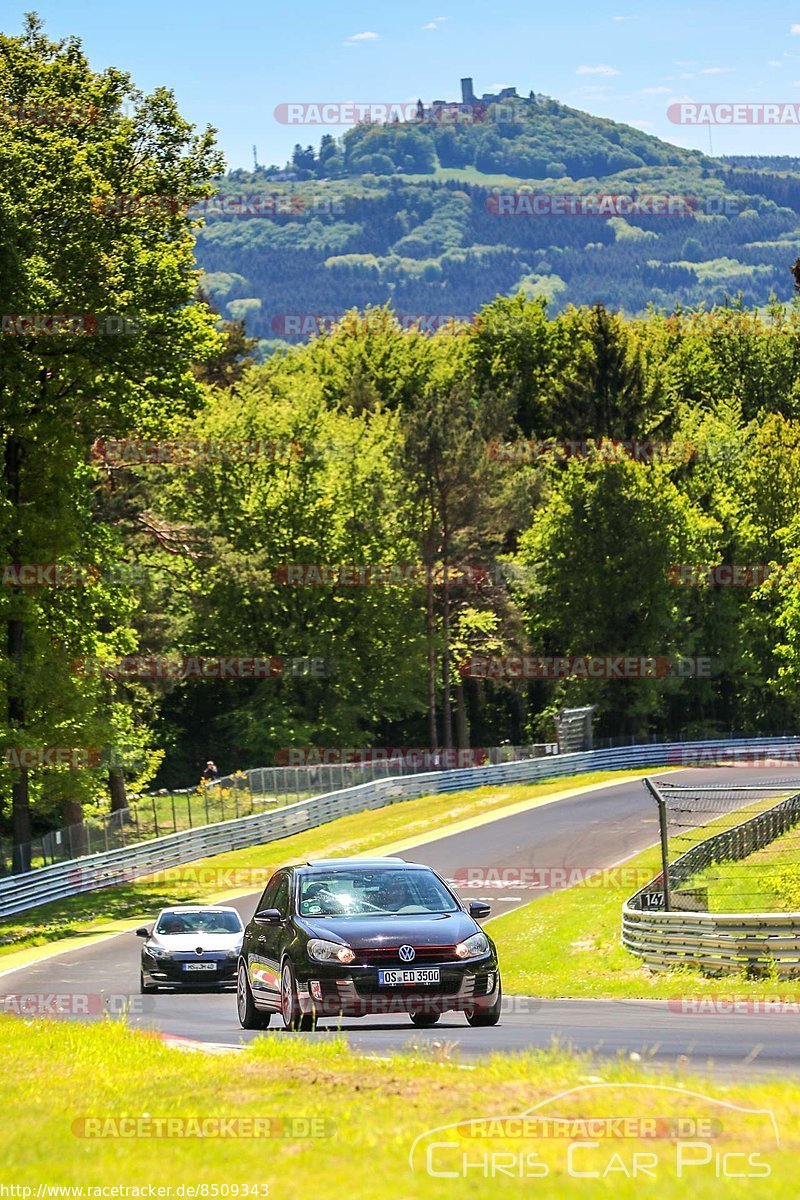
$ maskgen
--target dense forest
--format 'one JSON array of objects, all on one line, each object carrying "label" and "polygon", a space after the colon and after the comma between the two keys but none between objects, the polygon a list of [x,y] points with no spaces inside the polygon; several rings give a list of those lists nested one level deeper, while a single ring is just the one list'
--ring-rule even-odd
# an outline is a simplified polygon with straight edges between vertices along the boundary
[{"label": "dense forest", "polygon": [[[587,218],[570,222],[539,275],[575,279],[586,304],[559,306],[518,286],[521,248],[483,243],[492,220],[477,192],[460,186],[376,181],[356,221],[374,240],[359,256],[346,253],[349,235],[320,220],[319,238],[342,236],[334,254],[349,312],[311,341],[259,359],[250,311],[214,312],[195,262],[193,219],[177,206],[132,206],[113,219],[90,198],[128,194],[182,196],[204,205],[221,168],[209,134],[196,134],[182,121],[168,92],[141,98],[117,72],[93,75],[76,43],[52,44],[34,22],[22,38],[1,41],[10,74],[45,104],[65,96],[100,113],[91,123],[54,127],[0,123],[0,313],[0,430],[4,447],[1,522],[0,833],[20,842],[85,810],[123,804],[126,786],[191,784],[210,755],[224,772],[274,762],[289,746],[485,746],[552,739],[554,714],[565,705],[595,704],[597,734],[713,735],[735,730],[778,732],[796,725],[800,676],[800,307],[790,298],[758,312],[741,300],[626,317],[595,301],[600,279],[623,280],[624,249],[637,240],[609,232],[596,273],[586,267]],[[221,270],[233,240],[248,275],[230,290],[255,282],[278,303],[322,310],[322,253],[292,245],[293,226],[217,218],[200,232],[200,260]],[[770,278],[790,281],[794,247],[780,235],[790,217],[767,199],[759,212],[737,218],[749,238],[772,242]],[[467,310],[481,277],[489,294],[471,323],[445,323],[432,334],[403,326],[396,313]],[[419,271],[413,282],[399,267],[391,307],[371,304],[387,237]],[[118,337],[100,317],[134,314]],[[663,276],[663,296],[681,296],[680,276]],[[685,221],[672,233],[653,233],[647,244],[688,236]],[[442,275],[423,252],[434,246]]]},{"label": "dense forest", "polygon": [[[785,265],[800,253],[800,187],[794,158],[717,158],[670,145],[639,130],[566,107],[546,96],[490,107],[480,123],[455,125],[433,120],[357,125],[338,140],[325,133],[318,147],[297,145],[287,166],[232,171],[219,181],[219,198],[194,211],[205,220],[198,230],[197,254],[210,296],[227,316],[246,319],[248,332],[260,340],[262,354],[309,337],[351,308],[389,303],[407,319],[454,315],[469,319],[499,294],[546,298],[552,311],[598,303],[637,316],[649,310],[718,305],[734,295],[753,308],[792,297],[792,282]],[[588,199],[580,215],[524,205],[527,197]],[[619,203],[592,216],[591,200],[604,197],[640,200],[639,207]],[[640,203],[648,196],[667,200],[661,212]]]}]

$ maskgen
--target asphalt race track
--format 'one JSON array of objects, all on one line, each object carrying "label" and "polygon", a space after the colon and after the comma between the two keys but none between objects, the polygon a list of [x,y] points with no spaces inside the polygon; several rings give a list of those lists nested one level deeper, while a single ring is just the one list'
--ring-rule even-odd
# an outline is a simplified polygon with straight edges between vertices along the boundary
[{"label": "asphalt race track", "polygon": [[[413,1047],[432,1052],[435,1044],[448,1043],[463,1057],[548,1046],[555,1039],[574,1048],[607,1054],[636,1053],[661,1064],[685,1058],[699,1068],[710,1064],[729,1075],[746,1070],[800,1069],[800,1013],[732,1014],[684,1013],[662,1001],[546,1000],[506,996],[500,1025],[486,1029],[468,1027],[462,1014],[447,1014],[430,1030],[414,1029],[406,1016],[322,1021],[316,1034],[287,1034],[275,1015],[266,1036],[326,1037],[340,1029],[356,1048],[371,1054]],[[658,839],[655,805],[640,781],[628,781],[601,791],[567,799],[420,845],[417,851],[405,851],[403,857],[430,864],[448,879],[457,880],[462,896],[488,898],[497,916],[558,886],[558,870],[589,870],[615,866]],[[41,994],[107,996],[110,1011],[121,1012],[131,1002],[127,1020],[137,1027],[160,1030],[165,1036],[234,1048],[260,1034],[242,1031],[237,1020],[234,990],[138,995],[140,941],[130,932],[14,971],[0,972],[0,996]],[[779,781],[797,778],[789,769],[762,769],[735,767],[670,772],[676,782],[713,784]],[[470,873],[492,871],[493,886],[465,886]],[[245,921],[251,918],[258,892],[235,901]],[[90,1002],[87,1019],[101,1019],[103,1005]],[[152,920],[155,913],[142,913],[142,923]]]}]

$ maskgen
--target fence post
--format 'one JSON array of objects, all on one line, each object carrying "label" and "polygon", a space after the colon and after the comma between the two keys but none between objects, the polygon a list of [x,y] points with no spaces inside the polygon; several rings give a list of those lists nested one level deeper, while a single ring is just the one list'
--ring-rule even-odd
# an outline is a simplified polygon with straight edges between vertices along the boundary
[{"label": "fence post", "polygon": [[664,898],[664,911],[671,911],[671,892],[669,876],[669,862],[666,802],[649,779],[645,779],[645,785],[656,801],[658,808],[661,850]]},{"label": "fence post", "polygon": [[174,792],[170,793],[172,811],[173,819],[173,832],[177,832],[177,825],[175,805],[175,799]]},{"label": "fence post", "polygon": [[189,828],[192,829],[193,827],[192,815],[191,804],[191,790],[187,794],[187,802],[188,816]]},{"label": "fence post", "polygon": [[155,836],[158,837],[159,833],[155,795],[151,796],[154,821]]}]

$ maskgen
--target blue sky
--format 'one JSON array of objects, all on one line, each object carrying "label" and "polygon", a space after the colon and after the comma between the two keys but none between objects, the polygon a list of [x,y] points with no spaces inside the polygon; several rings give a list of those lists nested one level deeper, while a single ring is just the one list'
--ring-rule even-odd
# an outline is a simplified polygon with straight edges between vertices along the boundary
[{"label": "blue sky", "polygon": [[[800,4],[728,2],[641,4],[610,0],[598,5],[581,0],[545,5],[518,0],[490,4],[467,0],[404,0],[396,5],[348,0],[340,5],[311,0],[239,4],[194,0],[138,0],[130,5],[111,0],[40,0],[36,7],[51,36],[78,34],[95,69],[111,64],[129,71],[144,90],[163,83],[174,88],[184,115],[197,124],[213,123],[230,166],[251,166],[254,143],[261,163],[285,162],[296,142],[318,144],[322,128],[281,126],[273,115],[277,105],[289,102],[393,102],[456,98],[461,75],[472,75],[477,93],[513,84],[524,94],[533,89],[590,112],[633,124],[675,143],[720,153],[767,153],[800,155],[800,128],[719,128],[677,126],[666,119],[671,100],[800,102]],[[23,13],[35,0],[19,5],[0,0],[0,28],[7,33],[19,32]]]}]

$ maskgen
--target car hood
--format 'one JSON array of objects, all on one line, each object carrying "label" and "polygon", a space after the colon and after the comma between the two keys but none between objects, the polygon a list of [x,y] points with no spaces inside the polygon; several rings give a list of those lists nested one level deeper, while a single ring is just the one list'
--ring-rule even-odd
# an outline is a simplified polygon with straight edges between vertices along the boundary
[{"label": "car hood", "polygon": [[396,946],[406,943],[419,947],[426,946],[454,945],[464,940],[479,930],[477,923],[464,910],[448,914],[422,914],[387,916],[327,917],[299,918],[298,923],[310,936],[345,943],[356,949]]},{"label": "car hood", "polygon": [[163,934],[155,935],[148,941],[148,945],[157,945],[170,951],[179,953],[194,952],[201,946],[204,952],[223,951],[238,949],[242,941],[243,933],[234,933],[215,934],[205,933],[175,934]]}]

